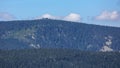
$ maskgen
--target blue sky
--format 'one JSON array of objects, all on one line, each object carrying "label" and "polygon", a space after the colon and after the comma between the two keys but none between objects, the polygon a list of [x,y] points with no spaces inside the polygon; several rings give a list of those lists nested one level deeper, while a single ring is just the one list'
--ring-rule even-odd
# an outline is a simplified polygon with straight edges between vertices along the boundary
[{"label": "blue sky", "polygon": [[46,17],[50,18],[66,20],[70,21],[74,21],[83,22],[91,24],[97,24],[102,25],[115,26],[120,27],[120,0],[0,0],[0,20],[20,20],[41,18]]}]

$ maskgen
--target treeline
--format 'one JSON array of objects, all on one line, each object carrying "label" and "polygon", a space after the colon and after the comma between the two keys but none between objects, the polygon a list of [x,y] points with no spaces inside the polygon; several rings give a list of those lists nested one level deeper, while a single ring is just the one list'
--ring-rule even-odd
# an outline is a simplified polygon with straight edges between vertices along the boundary
[{"label": "treeline", "polygon": [[91,52],[75,50],[73,49],[74,50],[66,49],[27,49],[25,50],[0,50],[0,68],[120,68],[120,53],[118,52]]}]

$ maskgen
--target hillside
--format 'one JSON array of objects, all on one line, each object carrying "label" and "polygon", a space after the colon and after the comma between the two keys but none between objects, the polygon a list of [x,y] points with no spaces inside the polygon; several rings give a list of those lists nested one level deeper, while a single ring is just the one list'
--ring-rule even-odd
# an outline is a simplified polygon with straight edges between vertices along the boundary
[{"label": "hillside", "polygon": [[34,49],[18,50],[0,51],[0,68],[119,68],[120,66],[120,53],[118,52],[90,52],[82,51],[71,49],[72,50],[68,49],[45,49],[41,48],[43,49]]},{"label": "hillside", "polygon": [[59,48],[74,49],[78,49],[84,51],[100,51],[104,52],[109,51],[120,51],[120,28],[116,27],[101,26],[97,25],[86,24],[74,22],[64,21],[59,20],[42,19],[40,20],[19,21],[7,21],[9,22],[1,21],[0,24],[0,49],[21,49],[38,48]]}]

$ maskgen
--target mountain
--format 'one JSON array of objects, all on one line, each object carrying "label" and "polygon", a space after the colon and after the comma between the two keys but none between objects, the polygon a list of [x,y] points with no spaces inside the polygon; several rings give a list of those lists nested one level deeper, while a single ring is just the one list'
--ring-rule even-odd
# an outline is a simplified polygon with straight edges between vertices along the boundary
[{"label": "mountain", "polygon": [[59,48],[72,49],[76,49],[84,51],[100,51],[104,52],[113,51],[120,51],[120,28],[118,27],[113,27],[103,26],[97,25],[87,24],[76,22],[65,21],[57,20],[46,19],[43,19],[39,20],[35,20],[17,21],[1,21],[0,24],[0,49],[6,50],[7,48],[8,50],[15,49],[23,49],[40,48]]}]

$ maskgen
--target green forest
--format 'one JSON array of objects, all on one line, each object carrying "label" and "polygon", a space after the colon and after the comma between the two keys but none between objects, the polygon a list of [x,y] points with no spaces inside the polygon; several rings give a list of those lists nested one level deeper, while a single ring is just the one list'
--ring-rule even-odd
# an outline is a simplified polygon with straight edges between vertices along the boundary
[{"label": "green forest", "polygon": [[83,51],[71,49],[53,49],[42,48],[40,49],[31,49],[15,50],[0,50],[0,68],[119,68],[120,66],[120,53],[118,52],[93,52]]}]

